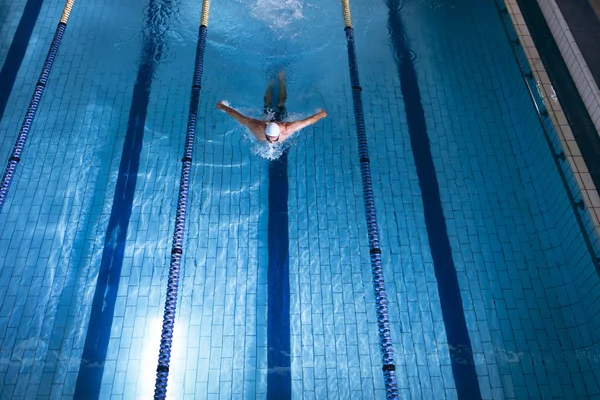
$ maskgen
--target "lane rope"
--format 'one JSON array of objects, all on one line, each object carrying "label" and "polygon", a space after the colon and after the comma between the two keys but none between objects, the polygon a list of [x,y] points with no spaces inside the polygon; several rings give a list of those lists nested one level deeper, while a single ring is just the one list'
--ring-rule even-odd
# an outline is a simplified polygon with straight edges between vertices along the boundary
[{"label": "lane rope", "polygon": [[379,246],[379,234],[373,193],[365,125],[364,120],[363,106],[355,46],[354,35],[350,10],[349,0],[342,0],[342,10],[344,18],[348,52],[349,65],[357,135],[364,203],[366,214],[370,251],[371,266],[376,306],[380,347],[382,358],[384,379],[387,399],[397,399],[399,395],[397,384],[393,345],[391,340],[388,310],[388,303],[381,260],[381,250]]},{"label": "lane rope", "polygon": [[190,181],[190,174],[192,166],[194,144],[196,132],[198,107],[203,69],[203,64],[206,41],[210,0],[203,0],[201,22],[198,37],[187,127],[184,155],[182,159],[182,166],[173,239],[165,305],[163,319],[154,395],[154,399],[166,399],[167,389],[176,309],[184,236]]},{"label": "lane rope", "polygon": [[22,153],[43,94],[64,34],[71,11],[74,4],[74,0],[68,0],[65,4],[61,18],[56,30],[38,80],[28,107],[14,146],[10,156],[0,184],[0,212],[1,212],[7,197],[9,189],[15,174],[17,166],[20,162]]}]

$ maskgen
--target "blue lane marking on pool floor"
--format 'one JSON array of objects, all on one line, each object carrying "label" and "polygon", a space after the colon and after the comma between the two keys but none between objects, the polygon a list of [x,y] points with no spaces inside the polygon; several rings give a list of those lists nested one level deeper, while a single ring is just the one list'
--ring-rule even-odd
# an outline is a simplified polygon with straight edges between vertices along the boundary
[{"label": "blue lane marking on pool floor", "polygon": [[31,36],[39,15],[44,0],[29,0],[26,4],[18,26],[15,33],[4,63],[0,72],[0,120],[2,120],[9,97],[11,93],[19,70],[25,55]]},{"label": "blue lane marking on pool floor", "polygon": [[270,161],[269,167],[268,220],[268,304],[267,327],[268,362],[267,398],[271,400],[291,399],[290,298],[289,265],[288,199],[289,189],[287,161],[287,150],[276,160]]},{"label": "blue lane marking on pool floor", "polygon": [[93,300],[89,324],[74,395],[74,399],[95,399],[99,397],[103,372],[109,341],[124,254],[129,221],[131,215],[136,184],[152,81],[157,62],[160,60],[163,48],[164,35],[154,35],[158,32],[167,32],[156,25],[156,21],[162,21],[163,25],[169,21],[154,14],[160,10],[170,13],[171,9],[170,0],[166,1],[161,8],[155,7],[154,0],[150,0],[146,20],[145,32],[139,67],[134,87],[127,128],[112,207],[106,235],[104,248]]},{"label": "blue lane marking on pool floor", "polygon": [[453,258],[440,196],[439,187],[432,155],[414,62],[414,54],[407,45],[398,0],[387,0],[389,11],[389,29],[401,84],[401,90],[404,101],[411,144],[423,201],[425,222],[433,261],[440,299],[442,314],[446,331],[454,379],[459,399],[474,400],[482,398],[474,361],[472,348],[465,317],[456,270]]}]

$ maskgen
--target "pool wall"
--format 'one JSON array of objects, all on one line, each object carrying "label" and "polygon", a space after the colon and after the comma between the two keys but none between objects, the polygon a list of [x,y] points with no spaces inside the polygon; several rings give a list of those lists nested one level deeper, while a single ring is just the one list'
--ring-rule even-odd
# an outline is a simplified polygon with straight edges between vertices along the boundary
[{"label": "pool wall", "polygon": [[[511,108],[515,115],[516,126],[521,126],[521,134],[516,135],[516,141],[522,152],[522,162],[530,167],[520,169],[530,197],[537,200],[541,218],[546,221],[547,233],[543,239],[545,257],[548,261],[547,271],[540,271],[540,276],[548,292],[547,301],[551,309],[560,310],[563,326],[557,330],[563,350],[573,350],[566,361],[579,363],[587,392],[580,391],[579,394],[598,394],[598,364],[600,359],[598,355],[600,318],[600,280],[598,272],[598,220],[595,214],[598,195],[582,157],[548,78],[515,1],[508,0],[507,4],[517,30],[510,26],[508,30],[511,39],[519,38],[520,42],[511,44],[526,74],[533,72],[533,76],[520,76],[528,85],[536,101],[536,106],[541,112],[538,122],[532,118],[534,105],[528,101],[526,93],[514,93]],[[557,184],[556,167],[552,153],[567,155],[557,159],[567,180],[572,199],[566,199],[568,193]],[[573,218],[574,213],[579,213],[581,223],[579,228],[564,229],[567,221]],[[548,151],[549,147],[540,131],[540,120],[552,143],[552,152]],[[565,28],[554,19],[549,24],[555,37],[559,28]],[[572,73],[578,57],[564,58]],[[592,100],[591,91],[586,90],[587,97],[583,99],[588,108]],[[546,16],[550,2],[538,1]],[[577,46],[562,39],[558,45],[563,50],[565,46]],[[579,89],[583,75],[578,73],[574,79]],[[515,71],[506,64],[503,71]],[[528,91],[525,85],[521,85],[522,92]],[[573,208],[572,200],[579,203]],[[531,132],[539,132],[536,136]]]},{"label": "pool wall", "polygon": [[[544,132],[545,127],[554,148],[560,153],[562,144],[549,117],[538,116],[507,36],[500,25],[499,13],[491,2],[468,8],[461,4],[443,14],[437,14],[424,8],[407,9],[406,13],[422,13],[408,21],[427,19],[428,24],[409,28],[416,53],[421,87],[430,92],[423,94],[438,177],[446,194],[444,208],[461,279],[461,288],[476,358],[485,360],[478,365],[479,378],[491,382],[492,391],[503,390],[506,398],[566,395],[556,388],[552,380],[564,381],[579,397],[598,392],[597,378],[594,374],[597,316],[599,301],[598,274],[595,267],[598,242],[593,220],[588,209],[575,208],[563,184]],[[575,204],[582,198],[581,190],[567,160],[559,162]],[[463,28],[449,16],[472,18],[474,29]],[[546,108],[537,93],[536,82],[529,79],[541,112]],[[526,377],[531,374],[536,383],[518,380],[519,374],[506,372],[518,369]],[[493,362],[498,363],[503,389],[497,386]],[[529,65],[521,49],[517,55],[525,67]],[[581,215],[581,224],[574,222],[575,212]],[[563,367],[568,364],[574,365],[571,370]],[[477,222],[484,218],[484,227]]]},{"label": "pool wall", "polygon": [[567,63],[572,76],[597,130],[600,131],[600,90],[578,46],[562,13],[555,0],[537,0],[538,3],[559,48],[563,57]]},{"label": "pool wall", "polygon": [[[559,300],[561,307],[582,307],[575,313],[578,324],[589,323],[592,335],[587,334],[581,343],[583,347],[598,344],[598,335],[594,333],[600,326],[598,315],[600,308],[600,294],[597,256],[599,247],[599,238],[597,232],[597,220],[594,216],[597,194],[587,190],[587,186],[593,186],[582,159],[580,151],[572,136],[567,138],[570,130],[542,65],[535,57],[535,52],[528,51],[533,44],[528,31],[517,21],[524,21],[514,16],[520,12],[514,1],[508,0],[513,19],[518,25],[517,31],[510,29],[509,33],[513,39],[519,31],[520,45],[513,46],[521,63],[528,69],[524,73],[533,72],[535,78],[523,77],[533,92],[538,109],[542,112],[541,120],[552,141],[552,145],[555,153],[563,152],[567,156],[560,161],[574,200],[584,204],[578,204],[576,210],[580,214],[585,230],[564,230],[565,220],[572,217],[574,210],[561,198],[566,194],[555,182],[556,176],[552,171],[556,168],[541,135],[519,137],[521,145],[527,150],[523,154],[537,161],[534,165],[530,179],[533,189],[532,195],[544,200],[543,214],[559,213],[562,217],[554,224],[551,247],[556,248],[562,246],[563,250],[556,255],[558,261],[569,262],[576,268],[566,269],[563,264],[556,264],[560,267],[556,279],[557,287],[562,286],[564,291]],[[531,132],[538,124],[531,118],[527,119],[526,109],[533,104],[526,104],[524,95],[518,94],[511,103],[520,115],[520,120],[529,122],[524,127],[523,132]],[[558,22],[552,19],[549,24],[555,36]],[[546,13],[548,4],[540,1],[541,10]],[[570,68],[575,64],[575,59],[565,58]],[[589,238],[591,249],[586,246],[584,236]],[[579,87],[579,73],[573,78]],[[588,106],[591,97],[587,96],[584,100]],[[562,49],[564,40],[560,40],[559,45]],[[534,141],[525,140],[531,136]],[[589,250],[595,251],[592,255]]]}]

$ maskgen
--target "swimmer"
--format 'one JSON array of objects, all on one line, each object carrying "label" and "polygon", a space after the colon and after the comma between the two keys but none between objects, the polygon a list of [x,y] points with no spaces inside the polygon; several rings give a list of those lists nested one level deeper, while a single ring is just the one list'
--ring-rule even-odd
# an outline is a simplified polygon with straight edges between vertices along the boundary
[{"label": "swimmer", "polygon": [[295,132],[308,126],[327,116],[327,112],[323,110],[305,119],[289,122],[282,122],[286,115],[285,102],[287,98],[287,94],[285,86],[285,77],[282,71],[279,75],[280,86],[278,95],[277,108],[274,113],[271,109],[272,98],[271,91],[273,85],[272,81],[268,86],[264,98],[264,113],[267,120],[259,120],[247,117],[230,107],[223,100],[217,104],[217,108],[223,111],[236,120],[247,127],[259,141],[272,143],[285,141]]}]

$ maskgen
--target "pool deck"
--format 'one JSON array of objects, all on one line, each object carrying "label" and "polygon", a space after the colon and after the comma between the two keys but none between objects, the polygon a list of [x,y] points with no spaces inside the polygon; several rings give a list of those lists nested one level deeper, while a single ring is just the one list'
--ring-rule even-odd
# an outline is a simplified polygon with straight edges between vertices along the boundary
[{"label": "pool deck", "polygon": [[594,10],[589,0],[554,0],[563,17],[588,68],[595,81],[597,86],[600,86],[600,51],[598,51],[600,44],[600,21]]},{"label": "pool deck", "polygon": [[[587,31],[580,32],[580,27],[573,31],[572,26],[583,23],[575,20],[576,15],[564,15],[562,9],[556,0],[537,0],[555,40],[566,63],[597,130],[600,132],[600,91],[598,82],[593,76],[600,75],[600,71],[593,72],[598,68],[595,47],[589,48],[589,42],[583,41],[581,37],[594,35],[597,39],[598,33],[596,26],[586,26]],[[591,18],[590,8],[587,8]],[[589,25],[590,21],[585,24]]]}]

